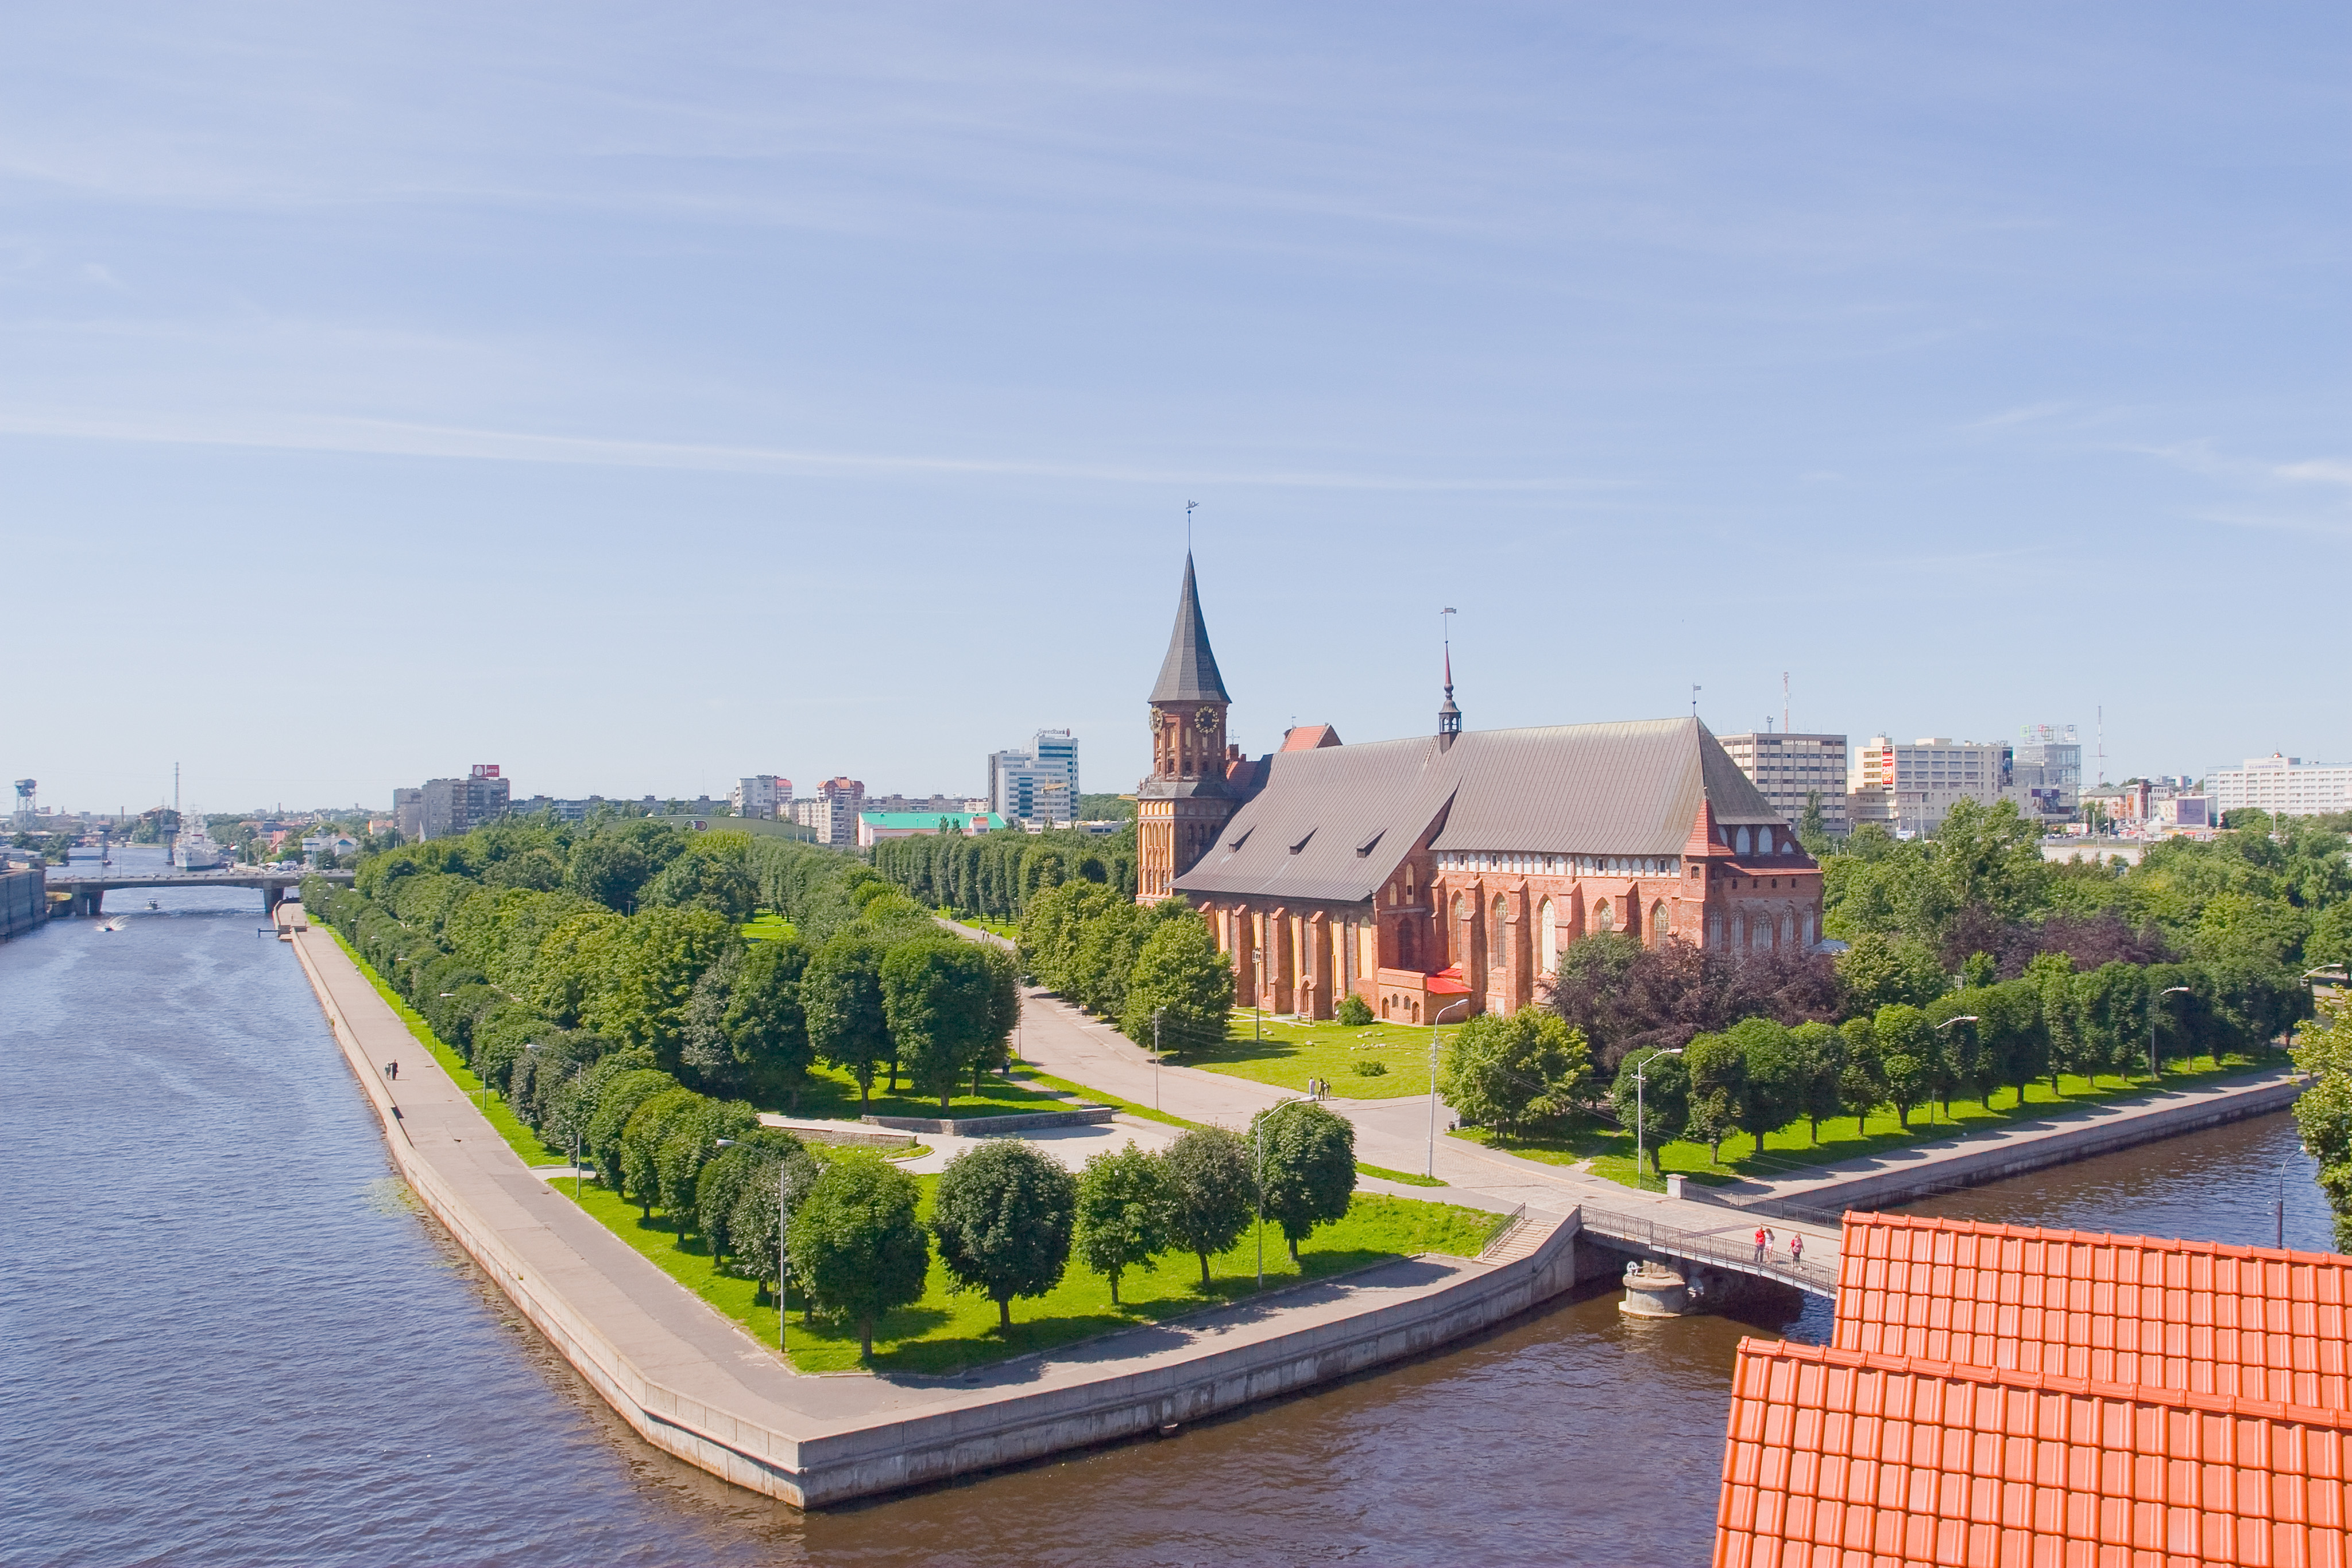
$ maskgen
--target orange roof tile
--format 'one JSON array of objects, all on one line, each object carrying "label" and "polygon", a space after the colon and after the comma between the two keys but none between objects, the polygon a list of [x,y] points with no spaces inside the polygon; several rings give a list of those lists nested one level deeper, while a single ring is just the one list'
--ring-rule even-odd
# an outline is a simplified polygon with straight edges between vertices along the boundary
[{"label": "orange roof tile", "polygon": [[1878,1214],[1852,1214],[1846,1218],[1834,1343],[1840,1348],[2343,1411],[2352,1407],[2352,1257]]}]

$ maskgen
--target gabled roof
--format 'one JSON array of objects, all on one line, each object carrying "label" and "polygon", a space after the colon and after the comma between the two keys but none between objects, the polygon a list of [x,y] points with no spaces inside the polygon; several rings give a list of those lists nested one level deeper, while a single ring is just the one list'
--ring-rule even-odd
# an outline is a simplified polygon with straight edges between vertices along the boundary
[{"label": "gabled roof", "polygon": [[1159,676],[1148,700],[1152,703],[1194,701],[1230,702],[1212,650],[1199,602],[1193,562],[1188,550],[1171,642]]},{"label": "gabled roof", "polygon": [[1678,719],[1464,733],[1446,745],[1438,737],[1273,753],[1263,788],[1230,821],[1213,848],[1173,884],[1181,893],[1252,894],[1349,903],[1366,901],[1433,828],[1435,850],[1671,856],[1683,853],[1702,801],[1712,805],[1718,824],[1780,823],[1781,820],[1697,719]]}]

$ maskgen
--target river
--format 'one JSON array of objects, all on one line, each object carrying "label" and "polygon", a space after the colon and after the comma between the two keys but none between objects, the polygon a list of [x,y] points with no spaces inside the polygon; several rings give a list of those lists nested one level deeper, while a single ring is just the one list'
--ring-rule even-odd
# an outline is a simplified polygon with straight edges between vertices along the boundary
[{"label": "river", "polygon": [[[1605,1283],[1509,1329],[1430,1358],[1181,1433],[812,1517],[719,1484],[638,1441],[412,1207],[291,954],[264,935],[252,892],[112,894],[124,929],[66,921],[0,946],[0,1177],[15,1215],[0,1265],[0,1508],[8,1564],[568,1563],[877,1565],[957,1563],[1103,1565],[1298,1562],[1692,1564],[1709,1557],[1730,1364],[1742,1333],[1824,1338],[1827,1305],[1748,1321],[1624,1322]],[[2328,1215],[2284,1116],[1935,1199],[1918,1211],[2268,1244],[2282,1186],[2291,1245],[2326,1248]]]}]

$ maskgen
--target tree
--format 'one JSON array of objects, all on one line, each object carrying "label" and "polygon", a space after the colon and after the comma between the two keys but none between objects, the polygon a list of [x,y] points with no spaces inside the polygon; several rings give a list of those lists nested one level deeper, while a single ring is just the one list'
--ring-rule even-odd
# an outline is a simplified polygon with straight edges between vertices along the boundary
[{"label": "tree", "polygon": [[756,1111],[742,1100],[720,1101],[707,1098],[689,1115],[680,1118],[656,1149],[654,1163],[657,1202],[664,1211],[673,1217],[682,1236],[698,1224],[698,1178],[704,1166],[719,1152],[719,1139],[738,1140],[759,1127]]},{"label": "tree", "polygon": [[1155,1013],[1157,1017],[1157,1040],[1166,1051],[1207,1049],[1223,1040],[1236,981],[1229,956],[1218,951],[1213,935],[1203,919],[1196,918],[1165,920],[1144,939],[1129,976],[1120,1029],[1128,1038],[1148,1048],[1155,1045]]},{"label": "tree", "polygon": [[1765,1135],[1790,1123],[1803,1111],[1805,1096],[1805,1061],[1790,1041],[1789,1030],[1768,1019],[1751,1019],[1735,1025],[1725,1036],[1741,1053],[1742,1066],[1737,1120],[1741,1130],[1749,1134],[1755,1154],[1762,1154]]},{"label": "tree", "polygon": [[721,832],[697,835],[640,891],[640,902],[648,906],[704,909],[719,915],[731,925],[739,925],[751,918],[758,899],[758,883],[748,861],[749,835]]},{"label": "tree", "polygon": [[1847,1107],[1843,1090],[1848,1065],[1845,1038],[1833,1025],[1812,1021],[1789,1030],[1787,1043],[1792,1063],[1796,1088],[1796,1113],[1809,1121],[1811,1144],[1818,1145],[1821,1121],[1842,1114]]},{"label": "tree", "polygon": [[1582,1035],[1552,1011],[1530,1006],[1507,1017],[1483,1015],[1469,1019],[1447,1040],[1439,1084],[1447,1103],[1468,1124],[1491,1127],[1506,1138],[1528,1122],[1555,1120],[1570,1113],[1587,1094],[1591,1080],[1591,1051]]},{"label": "tree", "polygon": [[1101,1152],[1089,1158],[1076,1178],[1076,1247],[1087,1268],[1107,1277],[1113,1304],[1118,1304],[1120,1277],[1127,1269],[1147,1266],[1172,1245],[1171,1181],[1164,1158],[1139,1148],[1130,1140],[1119,1153]]},{"label": "tree", "polygon": [[811,1048],[817,1058],[852,1072],[859,1087],[861,1113],[867,1103],[876,1071],[890,1059],[890,1041],[885,1015],[880,974],[884,948],[874,939],[845,932],[826,942],[808,963],[802,980],[802,1003]]},{"label": "tree", "polygon": [[1218,1127],[1195,1127],[1182,1134],[1165,1154],[1169,1184],[1171,1232],[1176,1243],[1199,1258],[1202,1289],[1210,1285],[1210,1259],[1234,1245],[1250,1223],[1256,1194],[1250,1147],[1235,1134]]},{"label": "tree", "polygon": [[703,1109],[713,1103],[708,1097],[684,1087],[676,1087],[649,1097],[630,1115],[618,1143],[622,1195],[639,1204],[646,1219],[662,1196],[657,1156],[674,1132],[690,1128],[698,1131]]},{"label": "tree", "polygon": [[1345,1218],[1356,1183],[1353,1124],[1310,1101],[1290,1101],[1267,1109],[1253,1119],[1252,1131],[1259,1145],[1264,1212],[1279,1224],[1295,1264],[1300,1243],[1310,1237],[1316,1226]]},{"label": "tree", "polygon": [[657,909],[599,928],[576,955],[589,969],[588,986],[580,1009],[582,1023],[625,1046],[641,1046],[652,1050],[667,1070],[677,1071],[692,990],[705,970],[727,950],[741,943],[731,923],[711,911],[699,909]]},{"label": "tree", "polygon": [[618,1074],[602,1086],[593,1113],[587,1120],[583,1140],[586,1155],[597,1167],[601,1180],[607,1188],[619,1193],[623,1186],[620,1144],[622,1134],[637,1109],[646,1101],[678,1085],[671,1074],[653,1069],[639,1069]]},{"label": "tree", "polygon": [[1611,1092],[1612,1106],[1621,1125],[1629,1132],[1638,1128],[1654,1173],[1662,1172],[1658,1155],[1664,1145],[1683,1136],[1688,1124],[1691,1094],[1690,1078],[1682,1055],[1669,1054],[1662,1049],[1628,1051],[1621,1064]]},{"label": "tree", "polygon": [[1839,1026],[1843,1060],[1837,1084],[1837,1095],[1846,1111],[1856,1117],[1856,1136],[1862,1136],[1867,1118],[1875,1107],[1886,1101],[1887,1092],[1883,1060],[1871,1018],[1856,1018]]},{"label": "tree", "polygon": [[1898,1002],[1921,1008],[1949,989],[1949,982],[1933,949],[1922,941],[1879,933],[1865,933],[1853,937],[1846,951],[1834,960],[1846,1011],[1853,1015],[1874,1015],[1878,1008]]},{"label": "tree", "polygon": [[927,1236],[916,1215],[919,1188],[913,1177],[869,1154],[853,1153],[827,1164],[794,1216],[787,1248],[793,1275],[808,1292],[813,1306],[856,1326],[864,1359],[871,1359],[875,1324],[885,1312],[921,1299],[929,1257]]},{"label": "tree", "polygon": [[744,1132],[730,1147],[717,1150],[698,1174],[695,1194],[696,1231],[703,1237],[715,1261],[721,1261],[734,1253],[736,1246],[731,1221],[736,1204],[761,1173],[783,1159],[804,1152],[803,1144],[790,1133],[775,1129],[755,1128]]},{"label": "tree", "polygon": [[2352,1005],[2338,999],[2321,1013],[2317,1026],[2299,1030],[2294,1043],[2295,1065],[2315,1081],[2294,1103],[2294,1116],[2305,1149],[2320,1162],[2319,1183],[2333,1209],[2337,1249],[2352,1251]]},{"label": "tree", "polygon": [[810,949],[796,935],[747,943],[740,974],[736,977],[720,1025],[734,1060],[744,1068],[752,1089],[768,1104],[782,1099],[794,1105],[813,1059],[800,986],[810,957]]},{"label": "tree", "polygon": [[[778,1184],[782,1182],[785,1207],[795,1217],[826,1167],[811,1151],[799,1147],[777,1157],[771,1152],[756,1155],[726,1216],[726,1232],[734,1271],[777,1293],[780,1313],[782,1306],[779,1228],[782,1218],[778,1204]],[[804,1295],[804,1311],[814,1312],[814,1301]]]},{"label": "tree", "polygon": [[1990,1095],[2003,1081],[1990,1027],[1982,1009],[1989,989],[1948,993],[1922,1010],[1937,1033],[1940,1068],[1937,1086],[1948,1116],[1955,1091],[1978,1099],[1990,1110]]},{"label": "tree", "polygon": [[1064,1167],[1026,1142],[1002,1137],[970,1147],[949,1161],[939,1178],[931,1224],[942,1260],[961,1288],[984,1293],[999,1306],[1001,1330],[1013,1326],[1009,1304],[1014,1297],[1042,1297],[1061,1281],[1071,1249],[1077,1198],[1076,1182]]},{"label": "tree", "polygon": [[1703,1034],[1694,1038],[1681,1058],[1690,1082],[1685,1137],[1708,1145],[1710,1165],[1720,1165],[1720,1142],[1737,1128],[1739,1106],[1744,1091],[1745,1058],[1738,1045],[1725,1034]]},{"label": "tree", "polygon": [[1907,1132],[1909,1112],[1932,1093],[1941,1066],[1932,1027],[1920,1009],[1904,1003],[1880,1007],[1871,1023],[1887,1101],[1896,1112],[1899,1125]]},{"label": "tree", "polygon": [[937,1098],[943,1116],[967,1068],[994,1054],[1003,1037],[992,1033],[998,1018],[992,1000],[996,976],[982,947],[942,934],[902,943],[888,950],[879,968],[885,1016],[896,1053],[919,1092]]}]

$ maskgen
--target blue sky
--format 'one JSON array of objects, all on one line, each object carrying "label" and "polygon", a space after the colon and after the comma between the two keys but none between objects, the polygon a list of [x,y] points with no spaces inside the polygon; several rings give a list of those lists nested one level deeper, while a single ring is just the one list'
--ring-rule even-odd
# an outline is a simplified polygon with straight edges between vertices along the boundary
[{"label": "blue sky", "polygon": [[1173,608],[1186,501],[1238,739],[1264,750],[1294,717],[1370,740],[1431,726],[1441,605],[1454,605],[1458,695],[1474,727],[1647,716],[1699,709],[1719,731],[1760,726],[1790,671],[1796,727],[1994,738],[2105,711],[2109,774],[2193,770],[2256,752],[2352,755],[2342,607],[2352,528],[2352,19],[2341,7],[2043,6],[472,6],[17,7],[0,46],[0,554],[9,643],[0,768],[66,807],[152,804],[182,761],[192,804],[386,802],[392,786],[498,760],[524,791],[691,794],[750,771],[862,777],[874,790],[978,789],[983,754],[1047,725],[1079,733],[1088,788],[1129,789],[1148,764],[1142,706]]}]

